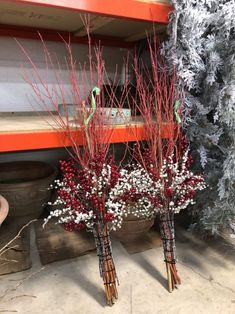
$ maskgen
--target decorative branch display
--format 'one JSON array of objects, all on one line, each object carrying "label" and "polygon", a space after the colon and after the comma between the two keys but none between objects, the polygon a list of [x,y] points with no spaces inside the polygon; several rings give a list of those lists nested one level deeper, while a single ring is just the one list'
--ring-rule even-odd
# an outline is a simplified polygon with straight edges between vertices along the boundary
[{"label": "decorative branch display", "polygon": [[[69,115],[64,96],[65,92],[63,84],[60,79],[60,68],[54,71],[56,87],[51,89],[43,79],[24,47],[20,46],[32,66],[34,75],[29,76],[25,72],[25,79],[32,87],[37,103],[47,110],[47,100],[57,113],[49,112],[58,128],[62,129],[71,142],[70,161],[60,161],[61,179],[56,180],[51,188],[55,188],[57,196],[49,215],[45,220],[45,224],[52,218],[56,218],[57,222],[63,224],[66,230],[71,231],[85,229],[92,231],[96,245],[100,272],[104,284],[107,303],[111,306],[118,297],[117,286],[118,281],[112,251],[110,235],[110,230],[120,228],[124,217],[130,213],[138,217],[151,218],[157,215],[159,222],[170,293],[181,282],[176,267],[174,215],[194,202],[195,191],[206,188],[202,175],[195,175],[189,170],[192,162],[187,143],[182,135],[181,124],[183,117],[181,110],[185,94],[178,88],[178,81],[174,69],[170,75],[157,47],[155,34],[152,41],[148,39],[148,44],[150,59],[150,67],[146,66],[144,62],[135,57],[133,67],[136,84],[135,94],[131,95],[127,81],[121,90],[121,95],[117,101],[115,93],[115,82],[110,82],[107,75],[100,47],[96,47],[93,55],[89,44],[88,62],[89,66],[89,78],[82,70],[86,66],[80,65],[77,72],[77,65],[74,59],[71,46],[65,42],[68,54],[66,61],[73,102],[74,114],[72,121]],[[128,101],[135,109],[132,113],[140,112],[144,129],[147,136],[145,142],[137,142],[133,149],[129,148],[133,161],[124,169],[117,165],[110,154],[110,137],[112,133],[111,115],[113,107],[121,112],[125,101],[129,97]],[[86,100],[82,98],[77,75],[84,75],[84,80],[89,86],[92,94]],[[54,69],[54,61],[43,40],[46,67]],[[109,109],[104,121],[103,110],[105,106],[105,102],[101,92],[109,82],[107,90]],[[166,124],[171,126],[168,139],[163,139],[161,126]],[[84,142],[82,147],[76,146],[76,132],[78,128]],[[58,107],[60,100],[64,115],[62,115]],[[107,133],[107,125],[111,131]]]},{"label": "decorative branch display", "polygon": [[187,205],[194,204],[194,200],[193,200],[197,190],[202,190],[206,187],[202,175],[195,175],[189,170],[191,163],[191,157],[186,149],[184,153],[178,158],[174,155],[169,157],[163,164],[160,174],[160,180],[162,180],[161,201],[163,210],[159,216],[160,231],[163,244],[168,277],[169,290],[170,292],[174,289],[176,285],[181,283],[180,279],[177,273],[176,266],[175,238],[174,225],[174,214],[179,212],[183,209],[187,208]]},{"label": "decorative branch display", "polygon": [[[197,190],[201,190],[205,188],[204,180],[201,175],[194,175],[189,169],[192,162],[192,156],[190,155],[187,143],[181,132],[181,105],[184,93],[180,93],[176,76],[174,72],[170,75],[162,57],[161,57],[157,48],[156,38],[154,36],[153,41],[148,40],[148,45],[150,53],[150,66],[148,67],[143,63],[135,61],[134,69],[136,80],[138,98],[140,102],[135,104],[137,105],[143,120],[146,133],[148,138],[145,144],[137,143],[134,150],[133,155],[137,163],[137,169],[142,168],[141,180],[149,183],[143,196],[144,201],[142,206],[150,209],[157,214],[163,246],[167,272],[169,291],[171,292],[181,281],[178,275],[176,267],[175,237],[174,220],[174,214],[179,212],[190,204],[194,204],[193,199]],[[172,130],[170,139],[166,141],[162,140],[159,128],[159,125],[167,121],[171,123],[175,126]]]},{"label": "decorative branch display", "polygon": [[189,170],[192,162],[192,158],[188,151],[187,143],[182,139],[180,145],[181,150],[177,157],[175,153],[164,160],[161,168],[157,169],[151,156],[148,148],[142,151],[137,165],[137,169],[142,169],[142,171],[139,170],[140,175],[139,180],[143,180],[146,184],[144,192],[141,194],[139,190],[136,190],[138,196],[142,195],[142,211],[147,211],[159,214],[158,215],[160,230],[162,240],[168,279],[169,291],[171,292],[181,282],[176,269],[176,252],[174,222],[174,214],[179,212],[183,209],[187,208],[189,204],[194,204],[194,197],[197,191],[203,190],[206,186],[204,182],[204,178],[200,175],[195,175]]},{"label": "decorative branch display", "polygon": [[[31,86],[35,96],[34,101],[50,114],[57,127],[64,132],[71,143],[71,149],[67,149],[72,160],[61,162],[62,179],[55,182],[55,186],[58,196],[56,203],[60,207],[51,212],[47,220],[52,217],[58,217],[59,222],[64,224],[67,231],[78,230],[85,227],[93,232],[99,258],[100,274],[103,280],[108,305],[112,305],[118,297],[116,285],[117,277],[112,252],[111,242],[109,234],[110,230],[108,222],[112,219],[112,215],[108,213],[106,204],[110,191],[120,176],[118,168],[109,154],[110,146],[110,137],[112,133],[112,109],[114,108],[122,114],[121,110],[125,97],[125,88],[118,104],[112,86],[115,86],[115,82],[110,82],[106,72],[101,47],[95,47],[93,52],[90,44],[88,48],[88,59],[89,69],[87,73],[86,65],[77,64],[74,58],[71,45],[64,42],[68,55],[66,59],[68,77],[70,82],[72,100],[74,112],[73,119],[69,115],[64,95],[66,91],[60,77],[60,66],[57,59],[52,57],[42,38],[46,67],[53,70],[55,85],[51,88],[41,76],[39,71],[23,46],[19,43],[21,49],[26,56],[33,69],[33,73],[29,75],[24,71],[24,78]],[[105,117],[105,124],[103,114],[105,106],[101,91],[107,83],[110,88],[106,90],[109,96],[109,109]],[[84,101],[78,82],[82,80],[87,83],[86,88],[92,89],[91,96]],[[76,129],[84,139],[82,148],[76,145]],[[54,109],[54,113],[48,110],[48,99],[50,104]],[[89,29],[87,29],[89,43],[90,43]],[[106,132],[108,124],[110,132]],[[63,111],[57,104],[61,104]],[[94,84],[98,86],[93,88]]]},{"label": "decorative branch display", "polygon": [[192,213],[196,219],[194,226],[200,229],[201,233],[219,234],[225,228],[230,227],[234,230],[235,204],[235,173],[234,169],[235,161],[235,74],[234,66],[235,54],[235,2],[231,0],[212,0],[208,1],[200,0],[172,0],[176,10],[171,14],[168,28],[169,40],[164,44],[163,51],[170,65],[174,64],[174,70],[179,78],[182,88],[186,89],[185,103],[183,108],[184,116],[183,127],[190,141],[191,150],[195,160],[194,169],[203,170],[209,187],[197,197],[198,206],[193,208]]},{"label": "decorative branch display", "polygon": [[52,205],[56,208],[58,205],[61,209],[52,210],[46,219],[44,225],[53,217],[58,218],[58,223],[62,223],[66,231],[79,231],[85,228],[93,232],[97,250],[97,254],[99,258],[99,264],[100,274],[103,279],[108,304],[112,305],[118,296],[116,285],[117,277],[114,263],[112,255],[112,249],[109,231],[110,229],[108,224],[114,217],[107,211],[107,199],[111,190],[116,183],[120,175],[118,168],[114,163],[111,157],[108,158],[101,152],[96,154],[95,159],[92,159],[86,167],[80,168],[73,160],[60,162],[60,167],[62,174],[62,180],[56,180],[55,185],[50,188],[56,188],[57,194],[57,199]]}]

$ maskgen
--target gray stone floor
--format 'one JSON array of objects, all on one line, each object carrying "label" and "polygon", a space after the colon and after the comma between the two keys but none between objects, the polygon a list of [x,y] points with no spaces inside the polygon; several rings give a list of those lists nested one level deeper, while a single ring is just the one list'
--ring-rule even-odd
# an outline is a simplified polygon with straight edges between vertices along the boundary
[{"label": "gray stone floor", "polygon": [[202,241],[180,228],[177,233],[178,270],[182,280],[182,285],[170,294],[167,289],[165,266],[163,260],[162,248],[156,248],[140,253],[129,255],[119,241],[113,241],[113,252],[120,283],[119,290],[119,299],[113,307],[106,306],[102,284],[98,270],[98,263],[95,252],[75,259],[58,262],[42,267],[33,240],[32,244],[32,254],[33,266],[30,270],[0,277],[0,313],[45,314],[58,314],[62,313],[69,314],[77,313],[94,314],[106,313],[119,314],[150,314],[154,313],[175,314],[221,313],[226,314],[235,313],[235,251],[232,245],[219,240]]}]

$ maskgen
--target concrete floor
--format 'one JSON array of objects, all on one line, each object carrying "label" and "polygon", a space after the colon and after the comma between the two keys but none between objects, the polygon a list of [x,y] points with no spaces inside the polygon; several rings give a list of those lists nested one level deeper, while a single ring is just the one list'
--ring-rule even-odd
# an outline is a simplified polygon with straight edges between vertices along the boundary
[{"label": "concrete floor", "polygon": [[113,252],[120,283],[119,290],[119,299],[113,307],[106,306],[102,284],[98,270],[98,262],[95,252],[75,259],[50,264],[42,268],[34,243],[32,245],[33,255],[32,253],[33,266],[30,270],[0,277],[0,313],[10,313],[35,314],[39,313],[48,314],[71,314],[75,313],[88,314],[110,313],[115,314],[150,314],[154,313],[175,314],[221,313],[226,314],[235,313],[235,248],[218,240],[207,243],[192,236],[180,228],[177,233],[178,270],[182,280],[182,285],[170,294],[167,289],[165,266],[163,260],[162,248],[154,248],[141,253],[129,255],[119,241],[113,241]]}]

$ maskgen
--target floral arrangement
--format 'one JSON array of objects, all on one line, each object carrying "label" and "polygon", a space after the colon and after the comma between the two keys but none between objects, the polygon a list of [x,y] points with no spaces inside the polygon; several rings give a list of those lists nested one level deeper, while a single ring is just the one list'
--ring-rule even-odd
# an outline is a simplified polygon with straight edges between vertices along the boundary
[{"label": "floral arrangement", "polygon": [[206,186],[202,175],[195,175],[190,170],[192,162],[192,157],[189,153],[189,148],[184,138],[180,145],[181,152],[180,153],[181,156],[173,154],[163,160],[163,163],[159,171],[154,165],[154,162],[149,149],[145,149],[142,153],[141,158],[139,158],[139,163],[135,166],[139,169],[143,169],[141,173],[142,180],[145,180],[149,182],[150,187],[147,187],[147,194],[146,196],[155,208],[155,212],[162,213],[166,211],[166,206],[170,212],[178,213],[183,209],[187,208],[189,204],[194,204],[194,197],[197,190],[203,190]]},{"label": "floral arrangement", "polygon": [[47,204],[58,208],[51,210],[49,216],[45,219],[44,226],[53,217],[58,219],[57,223],[62,223],[67,231],[79,231],[85,228],[92,230],[97,222],[101,220],[110,225],[110,229],[116,230],[117,228],[121,228],[123,217],[131,213],[138,217],[152,218],[156,212],[156,204],[160,205],[159,201],[159,193],[160,189],[159,182],[154,182],[143,167],[139,165],[134,165],[130,166],[126,169],[121,169],[116,165],[111,156],[105,163],[104,158],[101,153],[95,161],[91,161],[89,167],[84,169],[79,169],[73,160],[65,161],[60,161],[60,168],[62,175],[62,180],[55,180],[54,184],[49,187],[55,189],[57,193],[57,197],[55,201]]},{"label": "floral arrangement", "polygon": [[50,187],[56,189],[58,197],[54,203],[49,203],[49,205],[57,205],[64,208],[52,210],[49,215],[45,220],[45,224],[53,217],[58,217],[58,223],[64,224],[65,229],[69,231],[75,230],[79,231],[84,228],[92,229],[99,218],[110,223],[112,229],[121,228],[123,217],[131,213],[138,217],[142,217],[151,218],[158,213],[163,213],[167,210],[171,212],[178,213],[189,205],[194,203],[194,197],[197,190],[201,190],[206,187],[202,175],[194,175],[189,169],[192,162],[192,158],[187,147],[182,143],[182,149],[184,152],[181,159],[174,162],[174,155],[168,157],[168,159],[163,161],[162,169],[156,172],[148,149],[144,150],[142,163],[134,163],[126,169],[120,169],[114,162],[111,155],[106,163],[101,153],[95,161],[91,161],[89,165],[86,169],[79,169],[73,160],[65,161],[60,161],[60,168],[63,176],[62,180],[55,180],[55,185]]},{"label": "floral arrangement", "polygon": [[[104,61],[102,58],[100,46],[95,49],[95,63],[92,59],[92,53],[90,44],[88,57],[89,67],[91,97],[85,101],[82,99],[77,77],[81,71],[76,71],[76,61],[73,57],[71,46],[65,42],[68,54],[68,72],[71,82],[71,93],[73,100],[75,114],[72,125],[68,114],[63,118],[58,110],[58,99],[62,99],[63,110],[67,112],[64,96],[65,91],[58,72],[55,70],[56,89],[50,90],[22,45],[21,50],[25,53],[35,72],[33,78],[29,75],[26,79],[32,88],[38,103],[44,108],[48,108],[45,102],[45,96],[56,111],[56,115],[51,114],[55,121],[57,126],[65,132],[67,141],[71,142],[70,161],[60,161],[60,167],[63,179],[55,181],[54,187],[57,191],[57,199],[52,205],[57,205],[57,209],[51,211],[44,225],[54,216],[68,231],[79,230],[85,228],[93,232],[96,245],[100,272],[103,281],[108,305],[112,305],[118,296],[116,285],[118,281],[112,253],[110,230],[121,227],[124,216],[132,212],[136,216],[150,218],[158,214],[168,276],[169,292],[180,282],[176,269],[174,226],[173,215],[192,203],[196,191],[204,188],[203,177],[194,175],[189,169],[191,160],[187,147],[179,141],[181,119],[180,114],[181,96],[177,88],[175,72],[170,78],[163,62],[159,67],[156,49],[149,43],[152,69],[146,69],[145,76],[139,67],[142,63],[135,57],[134,64],[134,71],[136,78],[136,99],[132,100],[136,107],[136,111],[140,112],[147,137],[147,149],[142,150],[137,142],[137,150],[133,152],[134,162],[125,170],[116,165],[109,153],[112,123],[107,120],[105,127],[100,113],[106,105],[100,93],[107,80]],[[167,143],[162,140],[162,125],[166,122],[172,125]],[[109,109],[115,108],[117,103],[115,93],[112,89],[109,93]],[[53,61],[51,55],[43,42],[46,62],[53,68]],[[123,94],[118,105],[121,110],[128,90],[123,87]],[[83,148],[77,145],[78,135],[83,138]],[[42,84],[42,90],[36,86],[37,80]],[[85,83],[88,75],[83,73]],[[111,131],[107,133],[107,125]],[[98,87],[93,87],[95,81]]]},{"label": "floral arrangement", "polygon": [[[152,179],[154,194],[150,188],[144,198],[149,201],[144,203],[149,208],[157,214],[163,246],[167,272],[169,291],[171,292],[181,281],[178,275],[176,267],[175,233],[174,224],[174,214],[179,212],[189,205],[194,203],[194,197],[197,190],[201,190],[205,188],[205,184],[202,175],[195,175],[189,170],[192,163],[192,158],[189,152],[188,144],[182,134],[181,125],[184,118],[182,110],[182,106],[185,98],[183,88],[179,83],[173,64],[170,70],[159,50],[156,35],[154,34],[152,39],[148,39],[149,57],[149,63],[139,60],[139,56],[135,56],[133,65],[136,84],[136,93],[137,95],[135,104],[139,111],[144,124],[144,129],[146,136],[146,140],[144,144],[137,141],[133,153],[137,168],[142,167],[148,175],[145,176],[146,180]],[[163,139],[162,132],[162,125],[167,123],[169,127],[167,137]]]},{"label": "floral arrangement", "polygon": [[[67,150],[71,157],[70,161],[61,161],[60,166],[62,174],[62,179],[55,182],[55,187],[58,196],[53,205],[58,205],[57,209],[51,211],[44,224],[53,217],[57,217],[59,223],[63,223],[66,230],[80,230],[85,227],[93,232],[99,263],[100,275],[103,280],[107,304],[112,305],[118,297],[117,290],[117,276],[112,251],[109,223],[113,218],[111,214],[107,212],[107,200],[110,192],[120,175],[119,170],[109,155],[110,147],[110,139],[113,129],[111,113],[113,108],[121,113],[126,93],[125,87],[122,92],[121,99],[117,104],[115,89],[117,73],[114,73],[114,81],[109,80],[105,67],[105,62],[102,57],[102,46],[97,46],[92,49],[89,31],[89,21],[85,21],[85,26],[88,34],[88,51],[87,62],[89,69],[83,64],[79,64],[73,55],[71,43],[64,42],[68,56],[65,56],[72,104],[74,113],[72,119],[68,113],[67,104],[64,96],[67,92],[61,77],[60,66],[56,57],[49,52],[40,34],[47,68],[52,69],[54,81],[52,88],[44,78],[23,46],[19,43],[20,48],[33,68],[33,73],[24,73],[25,80],[32,88],[34,101],[53,118],[56,130],[62,130],[61,141],[65,141],[65,147],[69,143],[71,148]],[[103,96],[105,90],[108,94],[109,100],[109,115],[104,119],[100,113],[107,107]],[[81,90],[78,82],[85,82],[85,90]],[[62,106],[63,110],[59,110],[58,103]],[[82,147],[78,145],[82,138]],[[48,108],[54,108],[53,113]],[[83,94],[87,95],[85,101]]]},{"label": "floral arrangement", "polygon": [[[143,191],[141,200],[143,200],[142,205],[142,212],[149,211],[158,215],[161,237],[163,242],[163,246],[168,277],[169,291],[171,292],[181,281],[177,273],[176,266],[175,234],[174,227],[174,214],[177,213],[186,208],[191,204],[194,204],[194,198],[197,191],[203,190],[206,186],[202,175],[196,175],[191,172],[190,169],[192,162],[192,157],[189,153],[188,145],[184,137],[182,138],[179,145],[179,149],[177,153],[174,153],[164,159],[159,170],[155,165],[155,162],[150,149],[148,148],[141,151],[137,149],[135,156],[137,163],[135,167],[138,171],[140,175],[139,180],[146,183],[146,187]],[[134,169],[132,173],[136,173]]]},{"label": "floral arrangement", "polygon": [[62,175],[62,180],[56,180],[55,185],[50,187],[57,189],[57,199],[53,204],[49,202],[49,205],[57,205],[64,208],[51,211],[49,216],[45,220],[45,224],[53,217],[58,217],[58,223],[64,224],[65,229],[69,231],[77,230],[78,231],[84,228],[92,229],[97,221],[101,219],[106,222],[112,221],[113,217],[112,214],[107,211],[107,199],[109,196],[110,192],[117,182],[121,174],[117,165],[116,166],[111,156],[106,160],[105,156],[101,153],[93,160],[92,159],[86,168],[79,169],[77,165],[73,160],[65,161],[60,161],[60,168]]}]

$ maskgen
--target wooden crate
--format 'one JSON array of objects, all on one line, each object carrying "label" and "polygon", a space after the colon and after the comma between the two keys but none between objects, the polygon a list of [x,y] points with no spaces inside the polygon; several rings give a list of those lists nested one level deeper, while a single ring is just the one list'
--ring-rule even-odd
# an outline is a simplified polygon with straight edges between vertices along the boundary
[{"label": "wooden crate", "polygon": [[[16,239],[9,245],[7,245],[0,257],[0,275],[22,271],[30,268],[32,264],[30,257],[30,237],[29,226],[22,231],[20,236]],[[22,227],[22,221],[17,219],[13,222],[3,223],[0,229],[0,250],[14,238]]]},{"label": "wooden crate", "polygon": [[77,257],[88,253],[91,251],[95,250],[95,245],[94,240],[92,235],[85,231],[79,232],[69,232],[64,230],[63,226],[56,224],[53,220],[47,223],[44,229],[42,228],[43,220],[38,220],[35,224],[36,242],[41,262],[44,265],[53,262]]}]

